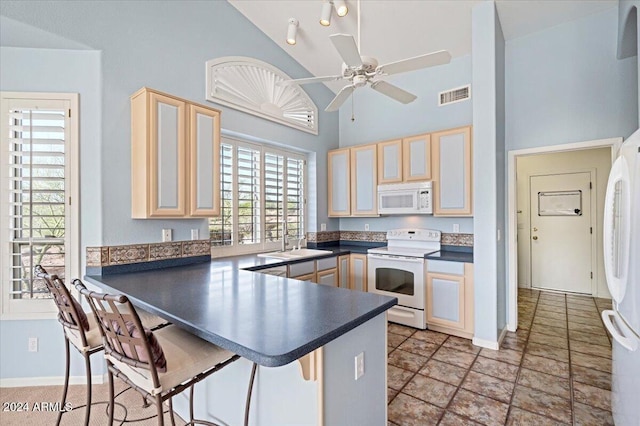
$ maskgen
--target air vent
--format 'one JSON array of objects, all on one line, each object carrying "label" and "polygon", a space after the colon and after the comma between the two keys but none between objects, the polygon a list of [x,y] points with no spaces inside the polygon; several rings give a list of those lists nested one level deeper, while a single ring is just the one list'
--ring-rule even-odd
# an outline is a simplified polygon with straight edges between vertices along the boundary
[{"label": "air vent", "polygon": [[470,84],[465,86],[461,87],[442,92],[439,93],[439,106],[446,105],[470,99],[471,94],[470,91]]}]

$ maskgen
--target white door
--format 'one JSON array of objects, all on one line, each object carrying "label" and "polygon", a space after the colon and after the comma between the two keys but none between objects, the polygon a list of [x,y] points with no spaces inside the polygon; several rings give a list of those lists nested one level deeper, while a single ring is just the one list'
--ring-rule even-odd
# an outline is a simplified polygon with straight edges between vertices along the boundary
[{"label": "white door", "polygon": [[530,177],[531,273],[532,287],[579,293],[592,294],[593,271],[592,266],[592,257],[593,233],[591,219],[591,177],[589,172],[578,172]]}]

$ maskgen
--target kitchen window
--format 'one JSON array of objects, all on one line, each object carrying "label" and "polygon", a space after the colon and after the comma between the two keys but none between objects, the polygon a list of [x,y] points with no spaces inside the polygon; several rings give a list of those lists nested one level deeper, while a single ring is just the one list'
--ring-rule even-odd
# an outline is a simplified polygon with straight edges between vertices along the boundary
[{"label": "kitchen window", "polygon": [[276,250],[280,248],[284,229],[283,222],[287,221],[287,237],[291,239],[305,237],[306,199],[306,158],[303,154],[275,148],[270,146],[223,138],[221,145],[221,216],[210,219],[209,226],[213,254],[229,254],[259,252],[267,250]]},{"label": "kitchen window", "polygon": [[78,161],[77,157],[78,125],[78,98],[77,94],[25,93],[1,92],[1,116],[0,160],[2,165],[1,186],[0,239],[2,246],[2,267],[0,273],[2,277],[2,314],[4,318],[46,318],[56,311],[44,282],[33,275],[33,267],[40,263],[50,274],[55,274],[68,281],[70,277],[79,275],[78,224]]}]

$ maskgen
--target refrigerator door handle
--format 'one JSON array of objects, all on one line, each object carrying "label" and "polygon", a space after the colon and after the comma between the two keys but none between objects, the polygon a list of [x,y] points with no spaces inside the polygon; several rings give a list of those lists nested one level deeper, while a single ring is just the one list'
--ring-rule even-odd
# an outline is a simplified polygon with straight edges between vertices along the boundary
[{"label": "refrigerator door handle", "polygon": [[605,273],[606,281],[610,292],[615,302],[620,303],[624,297],[626,291],[630,232],[628,225],[630,218],[630,200],[628,191],[629,179],[629,172],[627,163],[623,157],[618,157],[612,166],[606,190],[604,209],[603,246]]},{"label": "refrigerator door handle", "polygon": [[[633,331],[629,329],[625,322],[621,320],[616,312],[612,310],[604,310],[601,315],[604,323],[607,329],[611,334],[613,338],[625,348],[630,351],[636,351],[638,348],[638,339],[633,336]],[[612,317],[616,319],[616,326],[613,325]],[[622,334],[628,334],[633,337],[627,337]]]}]

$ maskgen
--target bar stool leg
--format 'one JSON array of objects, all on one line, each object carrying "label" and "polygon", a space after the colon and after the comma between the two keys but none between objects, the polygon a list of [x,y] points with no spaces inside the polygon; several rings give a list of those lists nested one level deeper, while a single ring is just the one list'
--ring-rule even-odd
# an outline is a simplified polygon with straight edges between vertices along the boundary
[{"label": "bar stool leg", "polygon": [[156,398],[156,402],[158,421],[158,426],[164,426],[163,406],[161,397],[158,393],[155,398]]},{"label": "bar stool leg", "polygon": [[175,426],[175,420],[173,408],[172,401],[172,396],[168,401],[169,404],[170,418],[172,426]]},{"label": "bar stool leg", "polygon": [[65,374],[65,378],[61,403],[56,423],[56,426],[60,425],[63,412],[65,406],[67,393],[68,389],[70,370],[70,352],[69,341],[65,334],[65,351],[66,357]]},{"label": "bar stool leg", "polygon": [[107,365],[108,369],[108,373],[109,395],[109,403],[108,410],[109,420],[108,425],[111,426],[113,425],[114,415],[114,410],[115,412],[114,405],[115,401],[114,400],[114,385],[113,380],[114,382],[113,374],[109,368],[109,365]]},{"label": "bar stool leg", "polygon": [[84,354],[86,370],[87,382],[87,397],[85,419],[85,426],[89,426],[89,422],[91,409],[92,389],[91,367],[90,362],[90,355],[85,352]]}]

